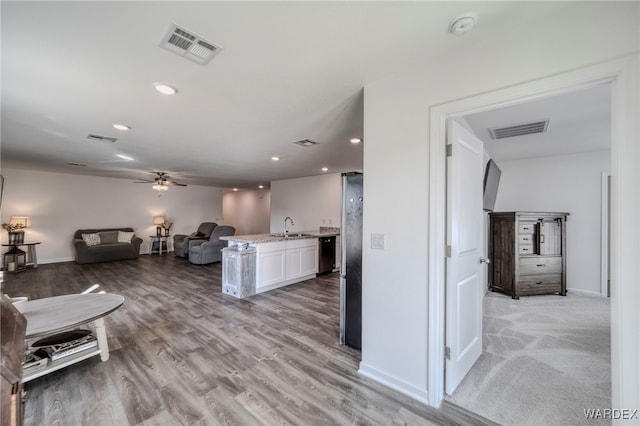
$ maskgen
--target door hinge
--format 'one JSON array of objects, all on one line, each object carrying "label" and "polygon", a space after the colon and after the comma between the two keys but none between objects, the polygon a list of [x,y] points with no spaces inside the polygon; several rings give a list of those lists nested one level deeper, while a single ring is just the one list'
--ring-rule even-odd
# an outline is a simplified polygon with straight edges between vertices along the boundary
[{"label": "door hinge", "polygon": [[451,353],[450,348],[451,347],[445,346],[444,351],[444,356],[446,360],[450,360]]},{"label": "door hinge", "polygon": [[445,256],[449,258],[452,256],[452,246],[448,245],[446,245],[445,248]]},{"label": "door hinge", "polygon": [[446,157],[451,157],[452,155],[452,144],[447,144],[446,147]]}]

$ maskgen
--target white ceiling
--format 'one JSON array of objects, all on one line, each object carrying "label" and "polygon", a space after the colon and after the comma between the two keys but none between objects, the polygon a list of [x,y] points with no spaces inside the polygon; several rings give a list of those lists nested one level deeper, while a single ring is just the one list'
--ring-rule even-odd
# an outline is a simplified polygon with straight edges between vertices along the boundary
[{"label": "white ceiling", "polygon": [[[564,2],[21,2],[1,2],[2,33],[2,130],[2,166],[133,179],[149,177],[149,170],[169,171],[183,183],[249,188],[275,180],[321,174],[321,166],[335,172],[362,169],[363,144],[351,145],[347,139],[363,135],[363,86],[415,64],[451,54],[470,40],[479,41],[507,34],[528,20],[540,19],[570,5]],[[207,66],[198,65],[158,47],[173,22],[225,48]],[[450,21],[470,11],[479,18],[473,32],[456,38],[447,31]],[[158,81],[178,87],[179,94],[169,97],[158,94],[151,85]],[[88,133],[117,137],[117,143],[89,142]],[[306,137],[321,144],[307,149],[292,143]],[[112,123],[122,123],[133,127],[128,133],[112,129]],[[131,156],[133,161],[120,160],[116,154]],[[68,162],[85,163],[87,167],[68,166]],[[270,161],[273,154],[282,157],[280,162]]]},{"label": "white ceiling", "polygon": [[[606,150],[610,148],[611,140],[611,83],[604,83],[577,91],[520,104],[464,116],[465,120],[476,136],[483,140],[485,148],[494,160],[504,160],[574,154],[584,152]],[[540,120],[550,119],[547,132],[495,140],[491,138],[488,128],[503,127]]]}]

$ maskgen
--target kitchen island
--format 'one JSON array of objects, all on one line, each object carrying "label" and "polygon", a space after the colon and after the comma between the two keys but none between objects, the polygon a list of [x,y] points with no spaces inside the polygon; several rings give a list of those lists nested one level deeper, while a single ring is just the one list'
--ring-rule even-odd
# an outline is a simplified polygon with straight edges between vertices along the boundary
[{"label": "kitchen island", "polygon": [[[248,294],[244,291],[241,296],[235,295],[230,292],[226,293],[237,297],[243,297],[268,291],[315,277],[318,270],[318,239],[324,236],[334,236],[339,235],[339,230],[333,229],[321,231],[292,232],[285,236],[281,233],[232,236],[219,237],[228,241],[234,255],[241,251],[245,247],[255,250],[255,291]],[[225,253],[223,249],[223,289],[235,287],[239,289],[248,287],[239,282],[226,282],[230,280],[243,275],[239,273],[225,273],[225,267],[231,264],[225,265]],[[231,250],[226,254],[232,255]]]}]

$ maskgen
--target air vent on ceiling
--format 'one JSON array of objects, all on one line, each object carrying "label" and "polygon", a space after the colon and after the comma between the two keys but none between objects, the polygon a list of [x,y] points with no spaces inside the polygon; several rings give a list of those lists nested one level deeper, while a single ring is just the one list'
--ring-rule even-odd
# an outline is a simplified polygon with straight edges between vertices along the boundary
[{"label": "air vent on ceiling", "polygon": [[293,143],[304,147],[309,147],[314,146],[319,144],[318,142],[312,141],[308,139],[304,139],[306,140],[301,140]]},{"label": "air vent on ceiling", "polygon": [[501,127],[488,128],[492,139],[501,139],[532,134],[543,133],[547,131],[549,123],[549,119],[519,124]]},{"label": "air vent on ceiling", "polygon": [[87,137],[89,139],[95,141],[105,142],[109,142],[113,143],[117,141],[117,138],[93,134],[89,134]]},{"label": "air vent on ceiling", "polygon": [[205,66],[222,48],[222,47],[201,37],[190,31],[173,24],[168,32],[161,42],[159,46],[192,61]]}]

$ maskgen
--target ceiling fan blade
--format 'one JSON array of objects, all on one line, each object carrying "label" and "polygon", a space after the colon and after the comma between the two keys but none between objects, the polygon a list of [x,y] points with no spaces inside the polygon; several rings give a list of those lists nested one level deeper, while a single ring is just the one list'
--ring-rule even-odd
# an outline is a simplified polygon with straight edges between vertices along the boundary
[{"label": "ceiling fan blade", "polygon": [[166,183],[171,185],[180,186],[187,186],[186,184],[176,183],[178,182],[167,181]]},{"label": "ceiling fan blade", "polygon": [[154,183],[154,181],[144,180],[146,181],[135,181],[132,183]]}]

